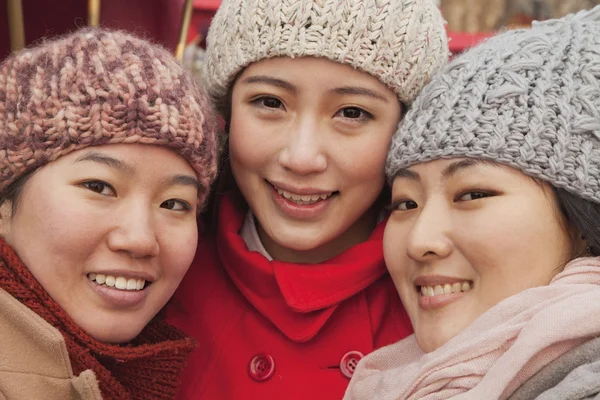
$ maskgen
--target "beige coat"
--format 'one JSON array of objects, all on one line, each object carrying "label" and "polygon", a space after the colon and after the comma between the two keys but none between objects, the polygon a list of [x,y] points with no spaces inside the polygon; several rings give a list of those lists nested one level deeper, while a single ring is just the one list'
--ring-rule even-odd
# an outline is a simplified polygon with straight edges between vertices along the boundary
[{"label": "beige coat", "polygon": [[0,288],[0,400],[101,400],[98,383],[92,370],[87,370],[74,377],[65,342],[60,332],[5,291]]}]

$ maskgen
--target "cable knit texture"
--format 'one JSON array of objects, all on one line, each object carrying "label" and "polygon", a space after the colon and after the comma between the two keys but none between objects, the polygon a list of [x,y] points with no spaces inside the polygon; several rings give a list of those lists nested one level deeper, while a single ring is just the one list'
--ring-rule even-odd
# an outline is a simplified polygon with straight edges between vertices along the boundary
[{"label": "cable knit texture", "polygon": [[207,39],[205,69],[202,75],[210,94],[218,104],[223,104],[228,89],[236,75],[249,64],[267,58],[284,56],[293,58],[307,56],[324,57],[336,62],[349,65],[372,75],[396,92],[402,102],[409,104],[432,74],[445,64],[449,53],[443,19],[433,0],[224,0],[213,19]]},{"label": "cable knit texture", "polygon": [[96,376],[104,400],[166,400],[175,398],[179,380],[179,375],[185,360],[195,346],[194,340],[186,336],[177,329],[155,317],[129,345],[109,344],[97,341],[83,331],[48,294],[18,257],[11,247],[0,238],[0,287],[2,288],[61,332],[67,347],[74,375],[80,375],[83,371],[92,370]]},{"label": "cable knit texture", "polygon": [[139,143],[165,146],[184,156],[195,170],[202,188],[198,202],[203,203],[209,187],[216,174],[215,116],[207,98],[199,89],[190,73],[184,70],[166,50],[123,32],[100,29],[86,29],[76,33],[26,49],[11,56],[0,65],[0,192],[21,175],[71,152],[90,146],[125,143]]},{"label": "cable knit texture", "polygon": [[416,100],[394,136],[386,164],[386,174],[391,183],[399,170],[414,164],[441,158],[468,157],[489,159],[518,168],[525,173],[545,180],[552,184],[592,201],[600,202],[600,130],[600,5],[590,11],[584,11],[561,19],[535,23],[531,29],[510,31],[493,38],[451,61],[424,89]]}]

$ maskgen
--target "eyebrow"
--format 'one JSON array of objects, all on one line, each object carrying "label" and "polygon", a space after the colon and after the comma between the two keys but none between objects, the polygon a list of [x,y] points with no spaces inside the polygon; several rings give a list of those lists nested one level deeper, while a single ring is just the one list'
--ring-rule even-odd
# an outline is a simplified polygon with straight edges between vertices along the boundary
[{"label": "eyebrow", "polygon": [[193,186],[201,193],[203,189],[202,185],[201,185],[197,179],[189,175],[178,174],[172,177],[167,180],[167,185],[174,185]]},{"label": "eyebrow", "polygon": [[100,163],[108,166],[114,169],[116,169],[122,172],[132,174],[134,173],[134,168],[130,165],[122,161],[106,155],[96,152],[88,152],[77,158],[75,162],[79,162],[88,161]]},{"label": "eyebrow", "polygon": [[263,75],[256,75],[254,76],[250,76],[242,80],[241,83],[246,84],[265,84],[278,87],[291,92],[297,92],[297,88],[291,83],[274,77]]},{"label": "eyebrow", "polygon": [[[459,172],[463,170],[474,166],[481,165],[498,166],[498,164],[493,161],[484,159],[465,159],[453,163],[447,166],[442,172],[442,178],[447,179]],[[417,172],[410,170],[407,168],[402,168],[396,173],[394,177],[399,177],[406,178],[414,180],[421,180],[420,176]]]},{"label": "eyebrow", "polygon": [[[75,162],[79,162],[88,161],[100,163],[125,173],[133,175],[135,171],[134,167],[120,160],[97,152],[89,152],[77,158]],[[197,179],[189,175],[178,174],[164,180],[166,185],[174,185],[193,186],[200,192],[204,189]]]},{"label": "eyebrow", "polygon": [[361,87],[355,87],[347,86],[349,87],[344,87],[334,88],[329,92],[340,95],[355,95],[364,96],[383,101],[389,104],[389,100],[387,98],[375,91],[367,88]]},{"label": "eyebrow", "polygon": [[446,167],[442,173],[442,176],[447,179],[459,172],[465,169],[472,168],[470,167],[481,165],[488,165],[495,166],[499,165],[492,161],[483,159],[474,159],[466,159],[453,163]]}]

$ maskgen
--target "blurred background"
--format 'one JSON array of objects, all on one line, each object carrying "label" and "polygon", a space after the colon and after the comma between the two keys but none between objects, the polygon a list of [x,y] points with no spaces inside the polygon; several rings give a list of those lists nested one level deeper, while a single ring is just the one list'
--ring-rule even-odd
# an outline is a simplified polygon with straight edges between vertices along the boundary
[{"label": "blurred background", "polygon": [[[49,37],[66,33],[88,25],[96,25],[127,30],[157,42],[169,49],[189,68],[199,75],[205,43],[205,39],[212,16],[222,0],[0,0],[0,61],[13,51],[35,42],[44,36]],[[456,54],[501,30],[529,26],[533,20],[542,20],[556,18],[600,4],[600,0],[438,0],[438,4],[446,20],[452,54]]]}]

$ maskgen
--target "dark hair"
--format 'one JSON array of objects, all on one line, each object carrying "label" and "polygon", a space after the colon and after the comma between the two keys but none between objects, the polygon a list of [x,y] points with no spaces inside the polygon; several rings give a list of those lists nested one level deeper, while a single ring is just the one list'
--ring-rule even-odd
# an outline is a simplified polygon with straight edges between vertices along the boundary
[{"label": "dark hair", "polygon": [[559,208],[566,220],[568,226],[575,230],[586,241],[587,245],[586,253],[595,256],[600,256],[600,204],[584,199],[579,196],[560,188],[553,187],[554,192]]},{"label": "dark hair", "polygon": [[7,200],[11,202],[11,218],[15,215],[23,188],[26,183],[35,173],[39,169],[35,169],[27,172],[18,177],[15,181],[8,185],[2,193],[0,193],[0,206],[4,204]]}]

